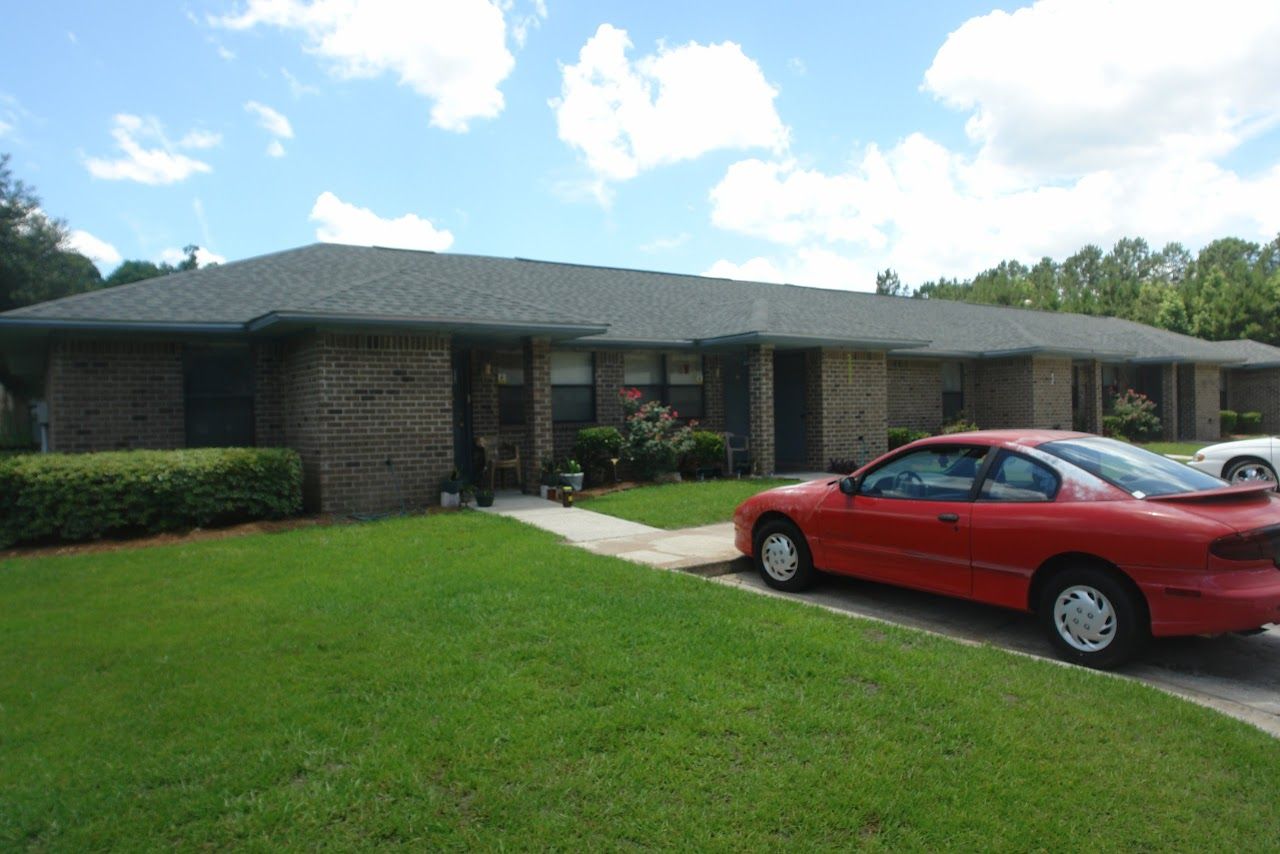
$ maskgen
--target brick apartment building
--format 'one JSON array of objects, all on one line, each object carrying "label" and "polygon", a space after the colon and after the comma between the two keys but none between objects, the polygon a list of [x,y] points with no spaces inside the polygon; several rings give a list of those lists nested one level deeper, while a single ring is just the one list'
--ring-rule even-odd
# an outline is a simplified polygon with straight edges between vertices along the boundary
[{"label": "brick apartment building", "polygon": [[67,452],[237,444],[293,447],[303,457],[308,508],[346,514],[428,503],[452,467],[470,468],[477,436],[498,436],[521,444],[527,482],[535,482],[539,459],[568,456],[579,428],[622,421],[617,389],[636,386],[711,429],[749,436],[757,472],[824,468],[830,459],[866,460],[884,451],[890,425],[932,430],[961,411],[982,426],[1100,430],[1104,405],[1117,391],[1134,387],[1156,400],[1167,438],[1216,440],[1220,407],[1263,411],[1265,430],[1280,430],[1280,349],[1252,342],[1208,342],[1124,320],[537,261],[320,244],[56,300],[0,314],[0,382],[46,405],[48,449]]}]

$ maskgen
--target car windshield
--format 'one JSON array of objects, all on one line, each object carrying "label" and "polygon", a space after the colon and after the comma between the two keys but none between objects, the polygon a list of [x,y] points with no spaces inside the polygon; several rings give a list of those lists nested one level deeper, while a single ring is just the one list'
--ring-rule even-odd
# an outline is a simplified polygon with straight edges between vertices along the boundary
[{"label": "car windshield", "polygon": [[1092,437],[1054,441],[1041,445],[1039,449],[1075,465],[1139,498],[1220,488],[1226,485],[1225,481],[1201,472],[1168,458],[1116,440]]}]

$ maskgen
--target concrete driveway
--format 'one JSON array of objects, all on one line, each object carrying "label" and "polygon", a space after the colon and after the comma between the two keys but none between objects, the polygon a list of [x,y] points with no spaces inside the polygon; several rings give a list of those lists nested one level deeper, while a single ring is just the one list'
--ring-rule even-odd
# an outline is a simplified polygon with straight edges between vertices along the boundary
[{"label": "concrete driveway", "polygon": [[[1154,640],[1138,659],[1115,671],[1247,721],[1280,738],[1280,629],[1275,628],[1256,636],[1191,637]],[[825,576],[814,589],[802,594],[788,594],[769,589],[744,560],[735,565],[737,571],[714,580],[778,597],[795,599],[834,610],[916,628],[974,643],[985,643],[1030,655],[1057,661],[1034,616],[985,605],[838,576]]]}]

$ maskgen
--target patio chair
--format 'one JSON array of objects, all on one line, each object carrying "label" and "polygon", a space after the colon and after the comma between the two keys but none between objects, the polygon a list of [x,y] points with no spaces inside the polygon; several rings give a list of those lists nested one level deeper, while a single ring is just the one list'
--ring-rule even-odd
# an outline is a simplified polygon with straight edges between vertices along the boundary
[{"label": "patio chair", "polygon": [[492,491],[495,487],[495,480],[498,469],[515,471],[517,485],[523,488],[523,479],[519,444],[511,441],[505,441],[495,436],[488,436],[477,439],[477,445],[484,451],[485,463],[489,477],[489,487]]},{"label": "patio chair", "polygon": [[727,432],[724,435],[726,455],[726,476],[740,476],[751,472],[751,454],[749,437]]}]

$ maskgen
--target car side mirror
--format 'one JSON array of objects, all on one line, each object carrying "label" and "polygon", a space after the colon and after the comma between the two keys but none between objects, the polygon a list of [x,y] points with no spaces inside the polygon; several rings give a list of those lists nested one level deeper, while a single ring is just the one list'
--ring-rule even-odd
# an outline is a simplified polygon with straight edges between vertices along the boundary
[{"label": "car side mirror", "polygon": [[852,476],[846,476],[839,481],[839,488],[842,493],[846,495],[853,496],[858,492],[859,478]]}]

